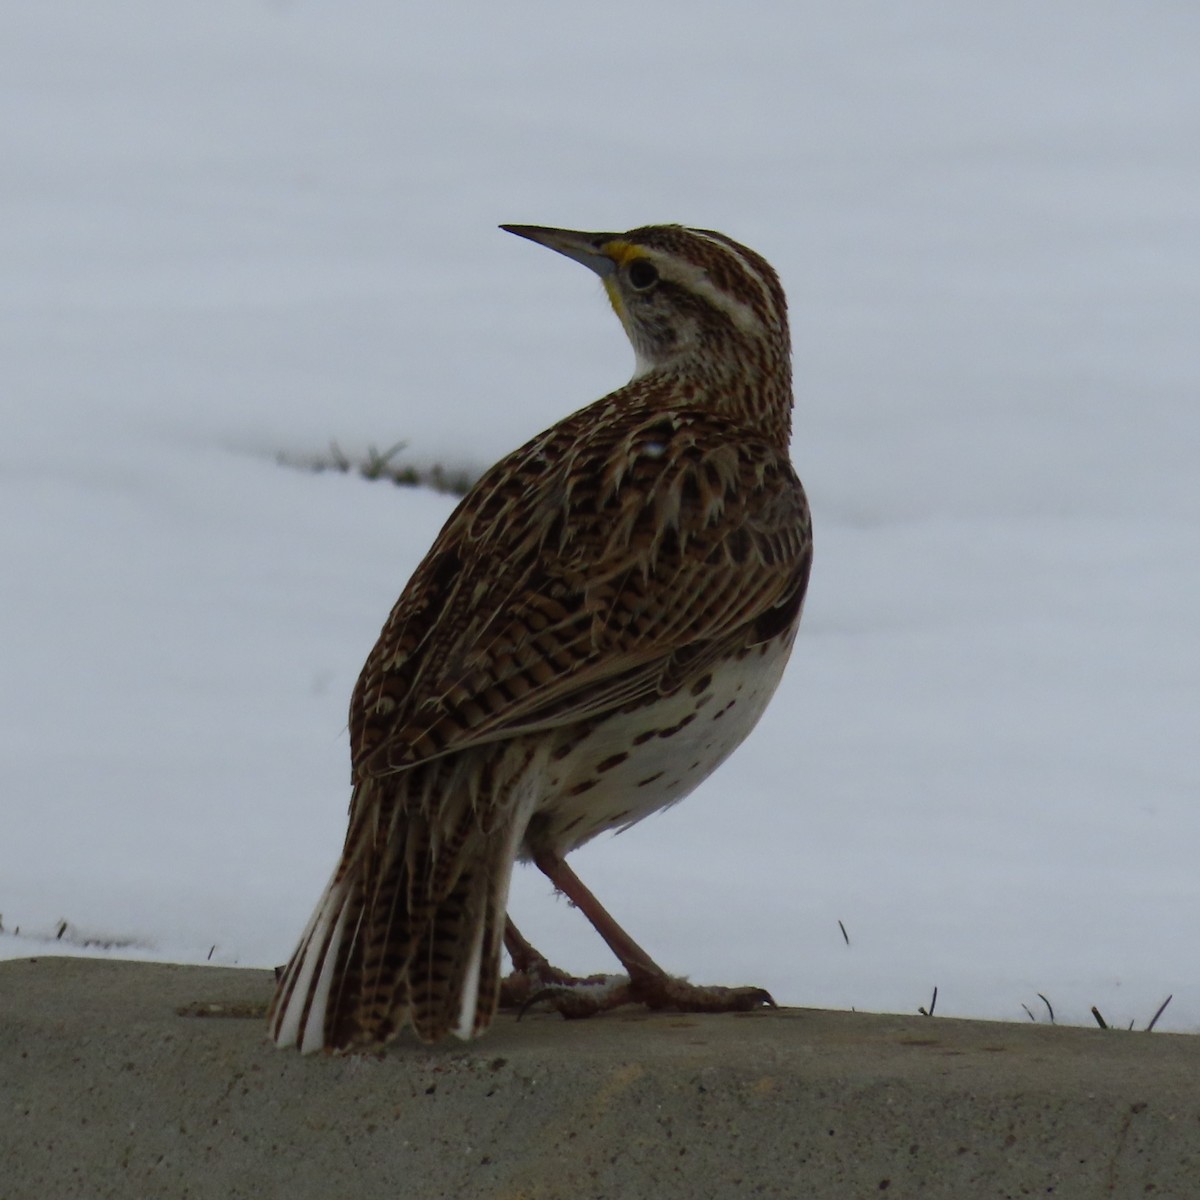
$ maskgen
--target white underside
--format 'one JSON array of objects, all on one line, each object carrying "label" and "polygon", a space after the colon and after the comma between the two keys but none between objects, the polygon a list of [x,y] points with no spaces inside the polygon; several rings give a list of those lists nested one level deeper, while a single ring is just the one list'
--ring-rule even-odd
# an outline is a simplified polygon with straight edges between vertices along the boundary
[{"label": "white underside", "polygon": [[[791,638],[752,650],[745,658],[713,668],[707,700],[697,708],[697,699],[686,686],[658,707],[617,715],[596,728],[561,762],[552,762],[546,797],[538,811],[543,823],[538,832],[562,855],[605,830],[624,828],[685,797],[742,743],[757,723],[778,685],[791,650]],[[649,727],[667,731],[695,711],[695,718],[669,736],[654,736],[636,746],[633,741]],[[601,772],[603,762],[620,753],[629,754],[624,761]],[[570,790],[594,778],[600,782],[574,797]]]}]

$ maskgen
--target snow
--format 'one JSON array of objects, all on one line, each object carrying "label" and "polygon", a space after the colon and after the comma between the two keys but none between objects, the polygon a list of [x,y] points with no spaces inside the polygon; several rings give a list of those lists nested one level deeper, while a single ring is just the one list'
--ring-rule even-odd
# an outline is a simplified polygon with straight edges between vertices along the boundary
[{"label": "snow", "polygon": [[[532,1],[463,8],[306,0],[212,0],[204,5],[59,0],[0,12],[1,157],[0,222],[0,555],[2,581],[0,956],[79,952],[267,967],[286,959],[331,869],[345,828],[348,694],[389,607],[454,502],[446,495],[279,467],[275,458],[406,443],[405,462],[479,468],[627,377],[633,358],[595,280],[567,262],[495,230],[501,220],[612,230],[663,219],[722,229],[766,254],[788,287],[797,353],[796,460],[816,512],[817,564],[797,652],[776,700],[747,746],[679,808],[579,851],[574,867],[662,965],[700,981],[764,985],[783,1003],[913,1012],[938,989],[937,1014],[1045,1020],[1044,993],[1060,1021],[1143,1025],[1172,993],[1158,1029],[1200,1030],[1200,804],[1200,481],[1200,353],[1200,14],[1188,4],[1111,2],[871,5],[606,4],[602,15]],[[511,905],[522,930],[559,966],[591,973],[611,960],[587,926],[531,868],[518,870]]]}]

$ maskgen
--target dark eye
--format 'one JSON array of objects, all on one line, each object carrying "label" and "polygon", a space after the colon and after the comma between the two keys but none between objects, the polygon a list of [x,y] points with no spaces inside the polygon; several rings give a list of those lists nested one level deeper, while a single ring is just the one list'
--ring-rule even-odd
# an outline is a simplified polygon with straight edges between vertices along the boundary
[{"label": "dark eye", "polygon": [[643,259],[637,259],[630,264],[628,271],[628,278],[632,287],[638,290],[647,290],[659,280],[659,274],[655,267],[649,262]]}]

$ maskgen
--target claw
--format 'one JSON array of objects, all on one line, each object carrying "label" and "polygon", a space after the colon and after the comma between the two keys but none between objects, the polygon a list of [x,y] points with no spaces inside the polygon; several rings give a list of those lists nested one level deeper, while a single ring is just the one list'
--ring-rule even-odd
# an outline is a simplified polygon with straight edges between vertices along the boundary
[{"label": "claw", "polygon": [[745,1012],[760,1008],[778,1008],[773,998],[765,989],[754,987],[731,987],[694,985],[685,980],[665,975],[661,977],[651,976],[635,980],[632,989],[633,999],[654,1010],[668,1010],[700,1013]]}]

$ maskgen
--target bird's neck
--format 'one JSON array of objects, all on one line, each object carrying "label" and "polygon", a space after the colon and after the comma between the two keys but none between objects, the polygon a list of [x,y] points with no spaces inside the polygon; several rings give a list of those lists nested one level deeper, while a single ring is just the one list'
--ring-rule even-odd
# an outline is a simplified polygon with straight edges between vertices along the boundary
[{"label": "bird's neck", "polygon": [[709,358],[694,356],[685,360],[654,366],[634,376],[627,388],[644,403],[667,408],[701,408],[720,413],[742,428],[757,432],[786,453],[790,442],[793,399],[790,360],[786,353],[781,355],[763,355],[756,361],[748,355],[740,361],[724,356]]}]

